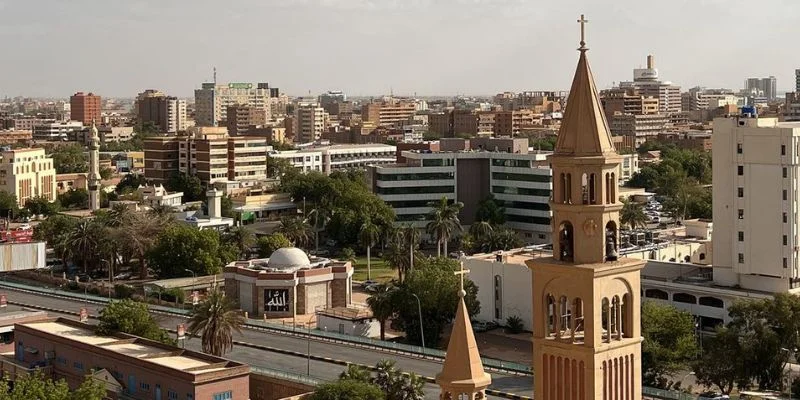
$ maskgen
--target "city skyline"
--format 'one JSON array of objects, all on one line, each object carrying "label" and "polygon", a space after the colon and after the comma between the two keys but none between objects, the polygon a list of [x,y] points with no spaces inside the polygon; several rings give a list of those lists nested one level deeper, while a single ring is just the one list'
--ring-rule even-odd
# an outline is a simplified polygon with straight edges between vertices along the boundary
[{"label": "city skyline", "polygon": [[[106,97],[132,97],[147,88],[156,88],[175,96],[189,97],[202,81],[211,81],[213,67],[217,68],[219,82],[267,82],[292,96],[315,95],[336,88],[354,96],[390,94],[416,95],[489,95],[504,91],[543,90],[567,90],[572,57],[579,38],[573,25],[578,14],[587,14],[587,43],[595,55],[595,68],[599,89],[632,78],[632,69],[644,65],[647,54],[654,54],[661,77],[686,89],[697,85],[741,89],[745,78],[777,76],[779,92],[791,90],[797,61],[774,46],[791,32],[791,19],[800,9],[800,5],[786,0],[774,0],[754,14],[746,2],[713,0],[672,2],[656,13],[651,5],[630,0],[587,4],[570,0],[553,5],[521,0],[277,0],[268,2],[232,0],[224,10],[211,1],[157,3],[151,0],[110,3],[87,0],[65,3],[46,0],[34,3],[0,0],[0,37],[5,54],[14,56],[0,71],[5,80],[0,87],[0,96],[66,97],[79,90],[92,91]],[[80,43],[80,48],[63,43]],[[695,12],[686,15],[687,6]]]}]

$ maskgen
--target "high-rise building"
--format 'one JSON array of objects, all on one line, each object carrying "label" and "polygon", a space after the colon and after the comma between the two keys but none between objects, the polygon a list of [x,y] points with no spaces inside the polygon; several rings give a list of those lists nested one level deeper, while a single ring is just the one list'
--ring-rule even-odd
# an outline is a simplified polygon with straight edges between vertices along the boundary
[{"label": "high-rise building", "polygon": [[270,119],[270,108],[266,107],[256,107],[245,105],[233,105],[227,107],[226,114],[226,123],[229,135],[236,136],[247,134],[248,130],[252,127],[262,126],[267,124]]},{"label": "high-rise building", "polygon": [[0,189],[8,193],[15,195],[19,206],[24,206],[27,200],[37,197],[43,197],[49,201],[56,201],[56,174],[53,163],[53,159],[46,156],[44,148],[30,148],[28,149],[19,149],[2,152],[2,158],[0,162]]},{"label": "high-rise building", "polygon": [[777,98],[777,84],[775,76],[770,76],[766,78],[747,78],[745,81],[745,86],[744,88],[746,92],[755,94],[758,97],[762,97],[769,101],[771,101]]},{"label": "high-rise building", "polygon": [[642,144],[649,139],[653,139],[665,131],[670,119],[665,114],[614,114],[610,119],[610,126],[611,132],[616,136],[628,136],[633,138],[636,147]]},{"label": "high-rise building", "polygon": [[218,85],[214,83],[203,83],[201,88],[195,90],[195,121],[197,126],[217,126],[226,116],[227,107],[240,104],[263,108],[270,108],[274,105],[279,104],[271,99],[280,99],[278,88],[270,88],[267,83],[259,83],[255,86],[251,83],[230,83],[226,85]]},{"label": "high-rise building", "polygon": [[182,138],[174,136],[156,136],[145,139],[143,144],[144,150],[144,164],[145,178],[149,181],[156,183],[167,183],[171,177],[178,173],[179,169],[178,153],[179,144]]},{"label": "high-rise building", "polygon": [[658,70],[655,66],[654,57],[648,54],[647,61],[647,67],[634,69],[633,73],[634,81],[620,82],[619,86],[620,88],[633,90],[646,97],[650,97],[657,98],[659,103],[659,112],[667,114],[677,113],[681,111],[681,97],[680,86],[674,85],[671,82],[659,80],[659,74]]},{"label": "high-rise building", "polygon": [[296,105],[295,112],[295,117],[293,123],[295,124],[294,135],[294,142],[303,143],[313,142],[319,140],[326,128],[328,120],[328,115],[322,107],[315,103],[303,103]]},{"label": "high-rise building", "polygon": [[156,90],[147,90],[137,96],[135,107],[137,118],[140,123],[151,123],[157,126],[161,132],[174,133],[186,130],[187,124],[186,101],[182,99],[166,95]]},{"label": "high-rise building", "polygon": [[411,101],[406,101],[390,98],[377,102],[373,102],[363,105],[362,110],[362,122],[371,122],[379,126],[384,125],[389,125],[394,124],[408,120],[415,114],[417,106],[415,102]]},{"label": "high-rise building", "polygon": [[795,71],[795,75],[796,85],[795,91],[800,93],[800,69],[796,69]]},{"label": "high-rise building", "polygon": [[621,202],[617,193],[618,184],[616,175],[621,158],[615,151],[586,56],[585,44],[582,39],[579,59],[554,154],[548,157],[553,173],[553,196],[550,202],[553,214],[552,236],[553,256],[532,259],[526,262],[532,273],[534,399],[642,399],[640,298],[641,294],[640,271],[645,264],[644,260],[618,257]]},{"label": "high-rise building", "polygon": [[77,92],[70,97],[70,120],[79,121],[85,125],[90,125],[94,121],[101,122],[101,97],[92,93]]},{"label": "high-rise building", "polygon": [[640,115],[647,114],[655,114],[659,112],[659,105],[658,98],[652,97],[646,97],[638,93],[630,93],[636,91],[632,91],[621,89],[612,89],[601,92],[601,99],[606,117],[609,121],[612,116],[618,113],[621,114]]},{"label": "high-rise building", "polygon": [[695,87],[686,92],[682,93],[682,105],[683,111],[696,111],[710,109],[714,109],[728,105],[743,105],[745,100],[741,97],[736,95],[732,90],[726,89],[710,89],[702,87]]},{"label": "high-rise building", "polygon": [[786,292],[800,287],[800,264],[798,260],[798,235],[800,224],[797,208],[800,185],[800,164],[798,150],[800,143],[800,127],[795,123],[783,123],[774,118],[753,118],[751,113],[743,113],[740,117],[715,119],[713,125],[713,205],[714,225],[713,246],[713,275],[715,283],[725,286],[733,286],[770,293]]}]

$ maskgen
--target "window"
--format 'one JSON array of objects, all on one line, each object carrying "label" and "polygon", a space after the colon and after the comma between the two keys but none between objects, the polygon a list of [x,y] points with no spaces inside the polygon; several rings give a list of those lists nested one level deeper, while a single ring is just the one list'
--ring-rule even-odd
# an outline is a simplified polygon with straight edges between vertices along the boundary
[{"label": "window", "polygon": [[[743,187],[739,187],[738,189],[737,187],[737,196],[740,198],[742,198],[744,193],[744,191]],[[785,195],[785,191],[784,189],[784,193]]]},{"label": "window", "polygon": [[76,361],[73,363],[73,367],[78,370],[81,370],[81,372],[84,368],[82,363],[80,362]]},{"label": "window", "polygon": [[57,362],[62,365],[66,365],[67,361],[66,360],[63,356],[58,356],[57,358]]},{"label": "window", "polygon": [[495,275],[494,280],[494,290],[495,312],[495,319],[502,319],[502,277],[499,275]]},{"label": "window", "polygon": [[743,219],[744,215],[744,210],[742,209],[738,209],[738,219]]},{"label": "window", "polygon": [[782,240],[783,238],[783,244],[784,246],[788,245],[788,239],[787,235],[783,235]]},{"label": "window", "polygon": [[186,396],[186,400],[194,400],[194,395],[192,394],[187,394]]},{"label": "window", "polygon": [[167,396],[168,400],[178,400],[178,396],[176,392],[170,389],[171,390],[168,390]]},{"label": "window", "polygon": [[783,266],[783,268],[787,268],[788,264],[787,258],[784,257],[782,260]]},{"label": "window", "polygon": [[788,176],[788,171],[786,167],[783,167],[782,170],[782,176],[783,178],[787,178]]},{"label": "window", "polygon": [[786,147],[785,145],[781,145],[781,155],[786,155]]},{"label": "window", "polygon": [[744,254],[742,253],[738,253],[738,263],[743,264],[744,262]]},{"label": "window", "polygon": [[737,143],[737,154],[742,154],[743,150],[742,143]]},{"label": "window", "polygon": [[739,242],[743,242],[744,240],[744,233],[743,231],[739,231],[738,234],[738,240]]},{"label": "window", "polygon": [[784,201],[787,200],[787,191],[785,188],[782,192],[782,198]]},{"label": "window", "polygon": [[782,215],[782,219],[783,223],[787,223],[788,221],[788,217],[786,212],[783,212]]},{"label": "window", "polygon": [[218,393],[213,395],[212,400],[233,400],[232,391],[227,391],[225,392]]},{"label": "window", "polygon": [[140,385],[140,389],[144,391],[148,391],[150,390],[150,386],[149,383],[141,382]]},{"label": "window", "polygon": [[743,176],[743,166],[739,165],[741,166],[737,166],[737,173],[739,176]]}]

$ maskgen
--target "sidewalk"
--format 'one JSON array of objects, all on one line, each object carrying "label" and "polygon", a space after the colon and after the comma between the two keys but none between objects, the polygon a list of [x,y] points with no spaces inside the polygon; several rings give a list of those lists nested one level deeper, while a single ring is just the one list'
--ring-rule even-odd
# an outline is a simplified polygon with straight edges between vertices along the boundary
[{"label": "sidewalk", "polygon": [[525,332],[518,334],[511,334],[505,333],[504,328],[499,327],[490,331],[475,334],[481,356],[528,365],[532,365],[532,344],[530,332]]}]

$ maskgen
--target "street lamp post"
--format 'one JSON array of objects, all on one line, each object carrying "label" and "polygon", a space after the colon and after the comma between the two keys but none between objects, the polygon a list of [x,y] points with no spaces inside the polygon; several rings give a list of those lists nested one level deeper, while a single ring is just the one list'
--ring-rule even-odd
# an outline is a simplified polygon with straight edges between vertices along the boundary
[{"label": "street lamp post", "polygon": [[418,307],[419,318],[420,326],[420,330],[421,340],[423,351],[425,348],[425,343],[423,325],[423,320],[421,310],[421,302],[418,296],[417,295],[412,293],[412,296],[416,299]]}]

